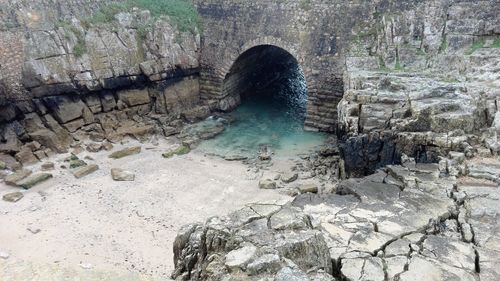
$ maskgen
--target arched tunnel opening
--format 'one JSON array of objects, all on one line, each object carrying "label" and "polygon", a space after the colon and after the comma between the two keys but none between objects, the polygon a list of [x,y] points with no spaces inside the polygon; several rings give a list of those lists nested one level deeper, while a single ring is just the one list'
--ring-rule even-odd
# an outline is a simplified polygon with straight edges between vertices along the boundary
[{"label": "arched tunnel opening", "polygon": [[270,45],[261,45],[252,48],[241,54],[234,63],[225,77],[222,90],[223,94],[229,102],[223,105],[222,109],[230,112],[231,123],[221,135],[203,145],[208,146],[217,146],[218,154],[229,155],[241,155],[251,157],[258,153],[269,153],[280,156],[289,156],[308,152],[323,143],[325,135],[318,133],[304,131],[304,122],[306,117],[307,97],[307,86],[304,74],[296,58],[284,49]]},{"label": "arched tunnel opening", "polygon": [[252,48],[243,53],[234,63],[229,72],[224,80],[223,89],[223,95],[232,97],[243,104],[250,103],[264,105],[271,105],[276,109],[294,119],[303,123],[305,118],[307,102],[307,85],[303,71],[295,57],[282,48],[270,45],[261,45]]}]

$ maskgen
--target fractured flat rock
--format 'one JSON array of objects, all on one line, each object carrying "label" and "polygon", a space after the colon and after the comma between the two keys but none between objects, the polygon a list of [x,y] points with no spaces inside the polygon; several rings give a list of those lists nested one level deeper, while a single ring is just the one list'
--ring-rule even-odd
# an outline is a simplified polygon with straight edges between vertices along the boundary
[{"label": "fractured flat rock", "polygon": [[136,146],[134,147],[130,147],[120,150],[114,152],[109,155],[109,158],[118,159],[128,156],[138,154],[141,152],[141,146]]},{"label": "fractured flat rock", "polygon": [[255,254],[257,250],[257,249],[254,245],[249,245],[232,251],[226,254],[226,257],[225,255],[226,260],[225,265],[230,268],[243,268],[248,264]]},{"label": "fractured flat rock", "polygon": [[75,177],[76,178],[81,178],[90,174],[98,170],[99,169],[98,165],[94,164],[90,164],[90,165],[83,166],[76,169],[72,171],[72,173]]},{"label": "fractured flat rock", "polygon": [[48,173],[37,173],[39,174],[35,174],[31,175],[24,179],[18,182],[17,185],[25,189],[29,189],[40,183],[45,181],[53,177],[52,174]]},{"label": "fractured flat rock", "polygon": [[113,180],[118,181],[133,181],[135,180],[135,176],[132,172],[126,171],[122,169],[118,168],[112,168],[111,171],[111,173]]}]

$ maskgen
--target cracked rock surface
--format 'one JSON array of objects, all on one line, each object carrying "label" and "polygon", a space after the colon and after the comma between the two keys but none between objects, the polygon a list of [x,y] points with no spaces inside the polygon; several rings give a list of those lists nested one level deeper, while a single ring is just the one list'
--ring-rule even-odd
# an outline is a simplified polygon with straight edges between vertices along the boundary
[{"label": "cracked rock surface", "polygon": [[277,204],[253,204],[225,217],[210,218],[205,224],[193,224],[185,226],[177,236],[174,247],[176,269],[172,276],[178,280],[415,280],[500,280],[499,258],[500,254],[499,192],[496,184],[471,178],[457,178],[441,174],[437,164],[417,164],[411,163],[404,166],[389,166],[368,177],[341,181],[335,194],[300,194],[291,203]]}]

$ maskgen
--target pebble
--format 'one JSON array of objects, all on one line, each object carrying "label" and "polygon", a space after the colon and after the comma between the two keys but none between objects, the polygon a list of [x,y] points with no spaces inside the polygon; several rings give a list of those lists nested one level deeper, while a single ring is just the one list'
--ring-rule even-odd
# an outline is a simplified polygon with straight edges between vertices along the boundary
[{"label": "pebble", "polygon": [[10,257],[9,253],[1,251],[0,252],[0,258],[3,259],[8,259]]},{"label": "pebble", "polygon": [[89,263],[81,263],[80,266],[81,268],[86,269],[92,269],[93,267],[93,265]]},{"label": "pebble", "polygon": [[32,227],[26,229],[31,232],[33,234],[39,234],[37,233],[41,232],[41,230],[37,228],[30,228]]}]

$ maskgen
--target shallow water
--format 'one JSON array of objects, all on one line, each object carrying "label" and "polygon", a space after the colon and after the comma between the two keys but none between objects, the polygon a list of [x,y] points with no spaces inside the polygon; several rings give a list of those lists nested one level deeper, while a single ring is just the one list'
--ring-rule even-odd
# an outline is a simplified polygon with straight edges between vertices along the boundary
[{"label": "shallow water", "polygon": [[204,141],[199,145],[199,149],[207,153],[215,154],[223,157],[240,156],[251,158],[258,156],[261,147],[266,146],[273,152],[273,157],[285,157],[289,158],[313,151],[314,149],[323,144],[326,139],[326,134],[314,132],[307,132],[303,130],[306,100],[301,96],[302,100],[297,101],[284,100],[278,96],[268,95],[269,96],[257,95],[246,100],[233,112],[228,114],[233,122],[227,123],[224,132],[212,139]]}]

